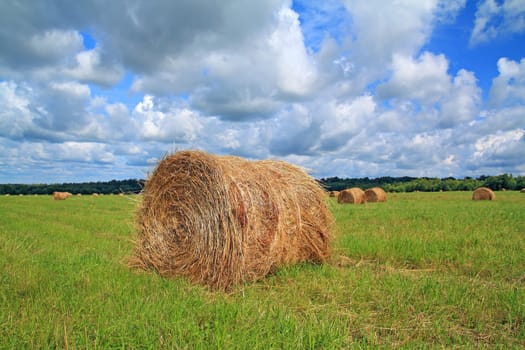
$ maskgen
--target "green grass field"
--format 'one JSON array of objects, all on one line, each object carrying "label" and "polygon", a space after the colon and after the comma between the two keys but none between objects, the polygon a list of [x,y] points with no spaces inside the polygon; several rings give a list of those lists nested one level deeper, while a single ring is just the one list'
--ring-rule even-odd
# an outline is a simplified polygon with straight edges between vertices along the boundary
[{"label": "green grass field", "polygon": [[164,279],[153,273],[132,271],[125,264],[133,248],[134,214],[138,199],[132,196],[72,197],[65,201],[53,201],[50,196],[0,197],[0,349],[61,348],[68,349],[283,349],[408,348],[525,348],[525,194],[514,192],[498,192],[496,201],[472,201],[470,192],[388,194],[388,202],[355,206],[330,203],[337,225],[333,246],[333,262],[320,266],[308,264],[283,268],[275,274],[258,282],[238,287],[228,294],[211,291],[182,279]]}]

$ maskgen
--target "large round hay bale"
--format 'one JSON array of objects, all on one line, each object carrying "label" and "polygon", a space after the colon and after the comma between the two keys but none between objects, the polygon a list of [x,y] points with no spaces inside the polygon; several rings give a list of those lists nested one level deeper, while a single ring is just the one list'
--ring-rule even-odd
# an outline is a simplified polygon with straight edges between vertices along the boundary
[{"label": "large round hay bale", "polygon": [[387,198],[385,192],[382,188],[378,187],[373,187],[375,188],[370,188],[365,190],[364,192],[366,199],[367,202],[385,202]]},{"label": "large round hay bale", "polygon": [[337,198],[338,203],[344,203],[361,204],[366,202],[366,199],[365,194],[363,190],[357,187],[346,189],[342,191],[341,190]]},{"label": "large round hay bale", "polygon": [[489,188],[485,187],[478,187],[473,193],[472,199],[475,200],[495,200],[496,196],[494,192]]},{"label": "large round hay bale", "polygon": [[71,196],[72,196],[72,194],[68,192],[60,192],[57,191],[53,192],[53,199],[56,200],[64,200]]},{"label": "large round hay bale", "polygon": [[168,276],[183,275],[195,282],[202,283],[217,289],[227,289],[234,284],[260,279],[280,266],[306,261],[322,263],[330,256],[330,229],[333,219],[328,209],[324,190],[302,170],[285,162],[275,161],[248,161],[241,158],[229,156],[217,156],[198,151],[182,151],[166,157],[159,163],[145,183],[142,203],[137,212],[138,234],[134,253],[130,261],[131,266],[156,270],[160,275]]}]

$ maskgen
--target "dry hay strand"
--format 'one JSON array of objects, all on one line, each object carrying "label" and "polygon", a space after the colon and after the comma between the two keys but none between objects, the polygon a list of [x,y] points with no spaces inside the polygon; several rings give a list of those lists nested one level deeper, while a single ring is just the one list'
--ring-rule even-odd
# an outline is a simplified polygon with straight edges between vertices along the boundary
[{"label": "dry hay strand", "polygon": [[72,196],[72,194],[68,192],[58,192],[56,191],[52,193],[54,201],[55,200],[64,200],[71,196]]},{"label": "dry hay strand", "polygon": [[473,193],[472,199],[475,200],[495,200],[496,196],[494,192],[489,188],[485,187],[478,187]]},{"label": "dry hay strand", "polygon": [[329,193],[329,197],[338,197],[339,193],[339,191],[330,191]]},{"label": "dry hay strand", "polygon": [[378,187],[373,187],[375,188],[370,188],[365,190],[364,192],[366,199],[367,202],[386,202],[387,198],[386,193],[382,188]]},{"label": "dry hay strand", "polygon": [[364,191],[359,188],[356,187],[352,188],[346,189],[340,192],[337,198],[338,203],[344,203],[361,204],[366,203],[366,197]]},{"label": "dry hay strand", "polygon": [[157,166],[145,184],[142,203],[137,212],[138,236],[130,265],[144,269],[153,269],[163,276],[184,276],[195,282],[207,285],[215,289],[226,290],[236,284],[258,280],[274,271],[280,266],[307,261],[322,264],[330,255],[331,227],[334,221],[327,207],[325,193],[318,183],[299,168],[284,162],[271,160],[249,161],[233,156],[217,156],[198,151],[182,151],[165,157]]}]

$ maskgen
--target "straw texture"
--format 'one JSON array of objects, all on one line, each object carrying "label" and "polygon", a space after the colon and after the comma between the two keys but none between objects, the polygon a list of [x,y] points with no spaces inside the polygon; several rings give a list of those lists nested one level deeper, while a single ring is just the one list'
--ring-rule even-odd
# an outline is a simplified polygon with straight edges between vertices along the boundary
[{"label": "straw texture", "polygon": [[226,156],[221,157],[198,151],[182,151],[163,158],[146,182],[143,192],[143,200],[137,214],[138,236],[133,257],[129,264],[145,269],[153,269],[165,276],[181,275],[216,289],[227,289],[235,284],[259,279],[274,271],[279,266],[306,261],[322,263],[330,256],[330,229],[333,219],[326,205],[325,191],[301,169],[284,162],[267,160],[251,162],[238,157]]}]

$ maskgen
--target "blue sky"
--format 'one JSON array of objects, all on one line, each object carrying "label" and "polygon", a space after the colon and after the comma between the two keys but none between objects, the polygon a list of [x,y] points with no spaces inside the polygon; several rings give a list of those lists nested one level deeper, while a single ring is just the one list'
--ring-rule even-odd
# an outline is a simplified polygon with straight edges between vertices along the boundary
[{"label": "blue sky", "polygon": [[315,177],[353,177],[406,176],[457,177],[502,174],[525,175],[525,2],[521,0],[440,1],[422,0],[387,2],[380,0],[301,1],[273,0],[255,2],[240,0],[179,2],[114,0],[103,5],[97,1],[7,1],[0,2],[0,139],[0,183],[49,183],[144,178],[166,153],[184,149],[199,149],[218,154],[231,154],[253,159],[276,158],[300,165]]}]

